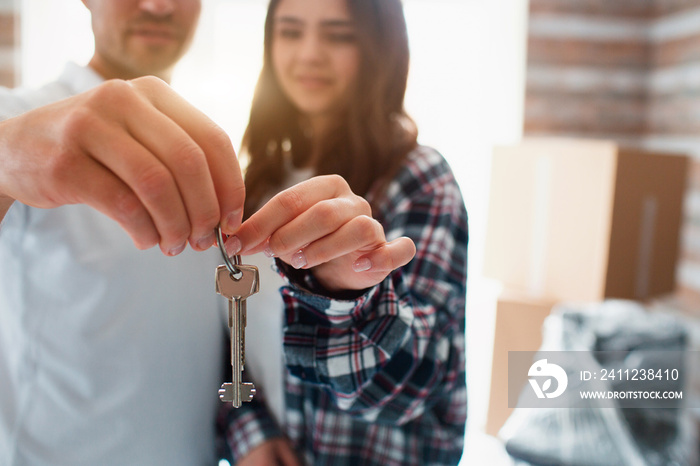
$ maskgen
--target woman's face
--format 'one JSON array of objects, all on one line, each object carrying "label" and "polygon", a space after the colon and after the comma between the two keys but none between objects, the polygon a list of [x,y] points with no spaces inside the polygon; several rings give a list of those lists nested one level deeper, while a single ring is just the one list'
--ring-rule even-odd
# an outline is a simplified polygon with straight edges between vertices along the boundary
[{"label": "woman's face", "polygon": [[356,29],[346,5],[346,0],[282,0],[274,13],[274,19],[272,43],[272,63],[275,74],[283,91],[295,106],[313,122],[321,120],[327,121],[347,106],[358,74],[359,64],[359,49],[357,44]]}]

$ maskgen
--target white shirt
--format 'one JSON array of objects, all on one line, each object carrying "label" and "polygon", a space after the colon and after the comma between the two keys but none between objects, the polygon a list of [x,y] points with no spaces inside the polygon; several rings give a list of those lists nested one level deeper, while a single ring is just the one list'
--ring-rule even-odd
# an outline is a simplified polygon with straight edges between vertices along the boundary
[{"label": "white shirt", "polygon": [[[85,205],[73,205],[50,209],[37,209],[15,202],[0,227],[0,465],[195,465],[214,464],[214,419],[219,403],[217,394],[224,365],[224,299],[215,294],[214,269],[222,261],[216,248],[200,254],[189,249],[175,258],[166,257],[156,248],[140,252],[117,223]],[[102,81],[91,69],[71,65],[59,80],[37,91],[0,89],[0,119],[86,90]]]},{"label": "white shirt", "polygon": [[263,392],[267,407],[271,412],[279,425],[284,425],[284,405],[282,329],[283,323],[283,303],[279,288],[284,285],[283,280],[272,267],[273,259],[267,257],[261,253],[242,258],[244,263],[256,266],[259,270],[260,288],[259,292],[247,298],[246,359],[246,372],[249,371],[257,387]]},{"label": "white shirt", "polygon": [[[273,268],[273,259],[260,253],[243,258],[243,262],[259,268],[260,292],[247,298],[246,358],[246,370],[249,369],[255,381],[264,393],[267,406],[280,426],[285,424],[284,381],[283,334],[284,304],[279,290],[285,283],[278,273]],[[288,178],[279,189],[280,191],[310,178],[314,174],[311,169],[290,169]]]}]

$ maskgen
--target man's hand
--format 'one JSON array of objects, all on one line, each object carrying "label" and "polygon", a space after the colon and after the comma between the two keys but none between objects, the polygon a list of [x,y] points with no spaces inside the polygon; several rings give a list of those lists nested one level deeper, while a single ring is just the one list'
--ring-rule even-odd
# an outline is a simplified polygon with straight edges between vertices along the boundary
[{"label": "man's hand", "polygon": [[263,443],[252,450],[243,458],[236,463],[236,466],[302,466],[289,441],[285,438],[274,438]]},{"label": "man's hand", "polygon": [[392,271],[408,263],[416,253],[415,245],[411,239],[404,237],[387,242],[383,228],[379,222],[372,218],[370,206],[366,200],[354,194],[344,179],[336,174],[316,177],[292,187],[278,194],[248,219],[236,233],[226,241],[227,250],[234,254],[240,245],[240,254],[250,254],[261,251],[274,255],[296,268],[312,269],[315,278],[329,291],[359,290],[378,284]]},{"label": "man's hand", "polygon": [[34,207],[50,208],[68,204],[88,204],[118,222],[131,237],[137,247],[143,249],[159,244],[164,254],[175,255],[182,251],[188,242],[199,251],[214,245],[214,228],[221,222],[224,231],[232,234],[240,225],[244,196],[244,187],[237,159],[228,136],[208,118],[189,104],[158,78],[145,77],[129,81],[112,80],[84,93],[26,113],[0,123],[0,220],[13,199]]}]

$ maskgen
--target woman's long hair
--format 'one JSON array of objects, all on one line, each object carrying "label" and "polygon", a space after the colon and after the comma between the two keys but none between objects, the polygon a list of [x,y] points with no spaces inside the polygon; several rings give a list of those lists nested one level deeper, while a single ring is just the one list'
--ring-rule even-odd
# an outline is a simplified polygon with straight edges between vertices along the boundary
[{"label": "woman's long hair", "polygon": [[[321,155],[313,167],[315,174],[338,174],[344,176],[354,193],[365,196],[375,183],[386,185],[409,151],[416,146],[417,129],[403,107],[409,66],[409,52],[406,26],[401,0],[347,0],[348,8],[355,23],[360,59],[359,73],[350,103],[331,135],[324,135]],[[244,135],[241,152],[246,159],[246,217],[251,215],[269,193],[281,184],[289,164],[283,160],[291,142],[292,161],[296,167],[305,166],[310,156],[311,144],[303,129],[301,115],[282,90],[274,74],[271,56],[274,27],[274,14],[280,0],[271,0],[266,17],[264,36],[264,62],[255,91],[248,126]]]}]

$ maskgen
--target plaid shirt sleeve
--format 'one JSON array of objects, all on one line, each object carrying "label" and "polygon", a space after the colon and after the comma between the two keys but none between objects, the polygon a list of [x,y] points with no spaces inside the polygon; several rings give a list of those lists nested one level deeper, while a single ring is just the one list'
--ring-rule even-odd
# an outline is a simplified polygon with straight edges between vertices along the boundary
[{"label": "plaid shirt sleeve", "polygon": [[[365,421],[401,425],[419,417],[440,399],[450,398],[451,391],[464,391],[465,344],[464,340],[467,249],[468,236],[466,211],[457,183],[442,156],[429,148],[418,147],[379,200],[375,217],[383,224],[388,241],[405,235],[416,243],[417,254],[409,264],[393,272],[382,282],[356,296],[330,296],[315,282],[311,273],[296,271],[278,260],[277,265],[289,284],[282,289],[286,312],[286,325],[284,331],[284,348],[287,367],[291,374],[310,384],[315,384],[329,393],[340,410]],[[466,421],[466,398],[459,402],[452,421]]]}]

